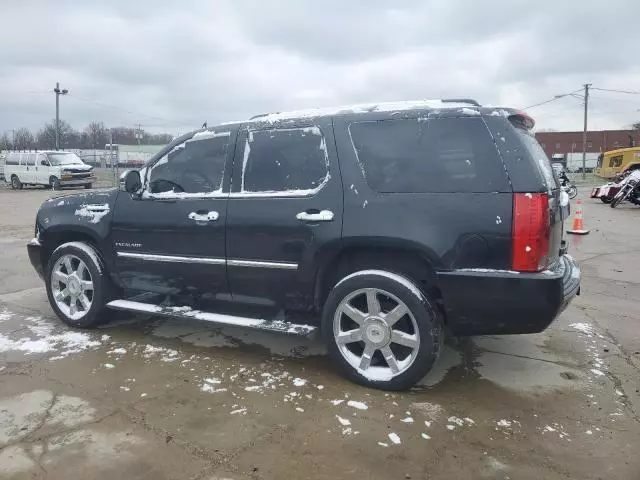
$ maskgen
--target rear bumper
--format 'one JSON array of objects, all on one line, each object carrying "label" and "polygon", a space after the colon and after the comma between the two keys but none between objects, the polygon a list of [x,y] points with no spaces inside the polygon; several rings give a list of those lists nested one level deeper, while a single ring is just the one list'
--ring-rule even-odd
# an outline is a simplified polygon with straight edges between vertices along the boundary
[{"label": "rear bumper", "polygon": [[42,280],[44,276],[42,260],[42,246],[36,237],[32,239],[32,240],[28,242],[27,247],[29,258],[32,265]]},{"label": "rear bumper", "polygon": [[504,271],[478,270],[460,270],[438,273],[449,328],[454,334],[461,335],[538,333],[546,329],[580,291],[580,283],[581,273],[578,265],[570,255],[563,255],[553,267],[541,273],[523,273]]}]

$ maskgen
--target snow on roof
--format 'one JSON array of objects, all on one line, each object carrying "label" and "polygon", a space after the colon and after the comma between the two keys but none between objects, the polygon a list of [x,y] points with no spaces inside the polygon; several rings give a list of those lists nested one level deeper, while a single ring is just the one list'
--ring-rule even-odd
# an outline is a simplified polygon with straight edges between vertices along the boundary
[{"label": "snow on roof", "polygon": [[441,100],[418,100],[414,101],[385,102],[366,104],[359,104],[344,106],[319,108],[287,112],[282,112],[269,114],[257,117],[251,120],[253,122],[274,122],[291,119],[306,118],[352,113],[403,111],[421,109],[450,109],[454,108],[465,109],[462,113],[468,114],[472,111],[476,114],[480,113],[477,110],[468,108],[470,104],[465,102],[445,102]]}]

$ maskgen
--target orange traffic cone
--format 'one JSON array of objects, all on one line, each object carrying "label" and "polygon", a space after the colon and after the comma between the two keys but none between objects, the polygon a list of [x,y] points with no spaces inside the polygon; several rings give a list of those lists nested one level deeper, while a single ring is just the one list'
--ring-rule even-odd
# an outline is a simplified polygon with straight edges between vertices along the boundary
[{"label": "orange traffic cone", "polygon": [[582,205],[583,203],[581,199],[576,200],[576,209],[573,220],[572,228],[566,232],[572,234],[585,235],[591,231],[589,229],[585,229],[583,219],[583,212]]}]

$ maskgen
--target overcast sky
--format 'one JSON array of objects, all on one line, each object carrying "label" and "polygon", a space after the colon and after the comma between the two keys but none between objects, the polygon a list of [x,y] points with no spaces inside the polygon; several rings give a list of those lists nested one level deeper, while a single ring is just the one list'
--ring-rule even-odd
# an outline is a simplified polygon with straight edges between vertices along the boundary
[{"label": "overcast sky", "polygon": [[[485,104],[525,107],[580,88],[586,82],[605,89],[640,90],[640,35],[637,0],[550,1],[490,0],[402,0],[394,1],[372,0],[185,0],[178,2],[171,0],[0,0],[0,132],[23,126],[36,129],[55,116],[54,84],[58,80],[71,94],[61,99],[61,117],[79,129],[92,120],[102,120],[109,126],[143,124],[149,131],[183,132],[204,123],[242,119],[255,114],[318,106],[425,98],[472,97]],[[593,91],[589,124],[596,129],[623,127],[640,120],[640,96]],[[582,129],[581,99],[569,97],[529,110],[540,129]]]}]

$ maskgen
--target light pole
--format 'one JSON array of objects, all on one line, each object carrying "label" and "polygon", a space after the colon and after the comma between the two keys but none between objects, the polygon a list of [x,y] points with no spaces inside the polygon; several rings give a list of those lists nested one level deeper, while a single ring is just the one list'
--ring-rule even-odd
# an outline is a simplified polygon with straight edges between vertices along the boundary
[{"label": "light pole", "polygon": [[582,156],[582,178],[585,179],[586,177],[586,160],[587,138],[588,105],[589,95],[589,89],[591,86],[591,84],[584,84],[584,95],[577,95],[574,93],[558,95],[554,95],[556,99],[568,96],[572,96],[583,100],[584,106],[584,120],[582,141],[583,145]]},{"label": "light pole", "polygon": [[56,108],[55,131],[55,150],[59,150],[60,139],[59,126],[59,96],[68,94],[68,89],[60,89],[58,81],[54,90],[53,90],[56,96]]}]

